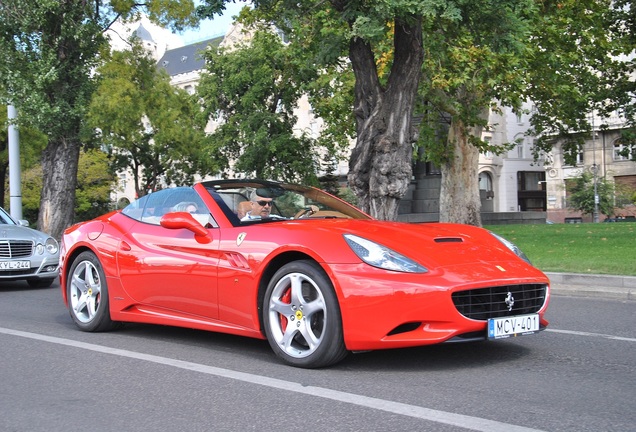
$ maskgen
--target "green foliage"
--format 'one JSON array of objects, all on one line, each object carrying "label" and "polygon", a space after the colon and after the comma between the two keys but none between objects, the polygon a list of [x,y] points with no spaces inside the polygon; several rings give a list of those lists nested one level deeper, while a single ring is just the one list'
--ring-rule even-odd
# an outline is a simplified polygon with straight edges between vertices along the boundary
[{"label": "green foliage", "polygon": [[[579,176],[574,179],[574,184],[569,191],[568,200],[568,206],[572,209],[580,211],[584,214],[593,214],[595,209],[594,180],[594,175],[588,172],[584,172]],[[609,216],[614,215],[615,203],[615,191],[614,184],[603,178],[596,178],[596,191],[599,199],[598,206],[599,213]]]},{"label": "green foliage", "polygon": [[337,196],[343,200],[355,206],[359,205],[358,204],[358,200],[356,196],[351,189],[350,189],[346,187],[341,187],[338,192]]},{"label": "green foliage", "polygon": [[[82,221],[91,219],[108,211],[111,203],[110,193],[112,189],[115,178],[109,167],[109,162],[106,154],[98,150],[90,150],[80,154],[78,174],[78,185],[76,193],[76,203],[74,211],[74,221]],[[22,172],[22,195],[23,215],[24,219],[28,220],[31,224],[38,219],[40,207],[40,197],[42,186],[42,166],[38,164]]]},{"label": "green foliage", "polygon": [[90,150],[80,154],[78,173],[78,184],[76,193],[75,216],[75,221],[82,221],[91,219],[107,212],[111,205],[111,192],[116,179],[115,175],[110,168],[109,163],[108,155],[100,150]]},{"label": "green foliage", "polygon": [[[535,143],[537,153],[550,151],[555,138],[572,143],[570,139],[573,135],[591,131],[592,127],[590,112],[604,119],[614,116],[616,112],[624,116],[628,128],[633,131],[635,126],[636,88],[633,78],[636,68],[636,62],[627,59],[634,48],[634,8],[630,1],[590,0],[568,0],[542,3],[541,19],[536,22],[532,36],[535,46],[528,70],[528,85],[524,94],[535,103],[535,110],[531,119],[532,127],[531,133],[539,138]],[[597,123],[595,127],[603,127]]]},{"label": "green foliage", "polygon": [[[284,44],[278,35],[265,28],[255,30],[250,41],[241,45],[206,51],[206,73],[202,75],[197,92],[203,101],[205,118],[218,122],[218,126],[207,138],[207,150],[209,157],[227,169],[250,176],[318,184],[317,173],[322,160],[331,161],[335,155],[338,143],[324,141],[331,137],[342,137],[342,133],[332,129],[324,136],[322,141],[317,141],[309,130],[295,130],[297,119],[294,111],[304,93],[304,83],[316,79],[317,72],[315,66],[310,67],[296,61],[297,53]],[[330,109],[327,102],[320,106],[324,113]],[[340,110],[342,106],[335,104],[334,111]]]},{"label": "green foliage", "polygon": [[202,154],[203,124],[197,122],[199,109],[195,99],[182,89],[173,87],[167,74],[157,68],[154,60],[139,43],[134,42],[131,51],[114,52],[108,61],[98,69],[100,77],[99,86],[91,101],[88,124],[100,133],[96,139],[109,150],[112,157],[112,167],[117,171],[128,169],[132,171],[138,196],[143,196],[149,190],[156,190],[166,185],[191,183],[197,174],[204,175],[215,173],[215,166]]},{"label": "green foliage", "polygon": [[[424,113],[419,144],[425,148],[426,159],[439,165],[453,160],[456,149],[454,143],[447,142],[444,121],[465,124],[467,128],[486,128],[487,118],[482,114],[488,109],[498,109],[492,104],[495,99],[498,104],[519,110],[523,101],[520,96],[526,79],[524,73],[531,50],[529,37],[537,10],[534,1],[484,1],[457,4],[458,14],[452,15],[452,19],[429,19],[424,31],[427,35],[424,39],[425,61],[423,67],[423,78],[419,90],[421,106],[419,110]],[[513,143],[505,143],[499,148],[475,136],[467,138],[481,152],[490,151],[497,154],[508,150]],[[440,112],[446,113],[443,121]],[[469,134],[469,129],[463,132]]]},{"label": "green foliage", "polygon": [[139,11],[145,10],[151,19],[180,29],[197,21],[192,0],[151,0],[141,3],[118,0],[111,2],[96,0],[81,1],[29,0],[2,0],[0,4],[0,51],[3,57],[0,66],[0,101],[4,103],[9,100],[17,107],[21,120],[47,135],[48,143],[42,154],[43,175],[44,180],[41,197],[42,216],[38,222],[38,228],[56,237],[60,237],[63,229],[72,222],[78,160],[84,121],[96,82],[95,68],[101,61],[100,52],[107,43],[103,32],[118,17],[133,19]]},{"label": "green foliage", "polygon": [[23,119],[37,129],[45,131],[51,141],[55,142],[75,133],[84,114],[87,101],[92,91],[91,69],[95,66],[97,50],[105,42],[98,21],[83,19],[94,16],[94,11],[86,3],[44,1],[40,2],[30,2],[22,0],[8,0],[0,3],[0,50],[3,54],[3,60],[0,64],[0,85],[6,89],[3,100],[11,99]]},{"label": "green foliage", "polygon": [[34,222],[38,220],[43,176],[42,173],[42,166],[39,164],[22,172],[22,209],[23,219],[27,219],[32,227]]}]

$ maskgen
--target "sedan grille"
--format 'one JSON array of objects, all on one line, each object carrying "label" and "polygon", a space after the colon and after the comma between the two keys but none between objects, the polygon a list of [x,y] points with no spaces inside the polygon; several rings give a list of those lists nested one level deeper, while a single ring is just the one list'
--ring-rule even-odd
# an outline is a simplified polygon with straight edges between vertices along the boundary
[{"label": "sedan grille", "polygon": [[508,316],[534,313],[538,312],[545,303],[547,287],[545,284],[524,284],[522,285],[507,285],[456,292],[452,294],[453,302],[459,313],[468,318],[478,320],[483,320]]},{"label": "sedan grille", "polygon": [[0,241],[0,259],[5,258],[17,258],[30,257],[33,253],[33,242],[29,241],[20,241],[12,240],[6,241]]}]

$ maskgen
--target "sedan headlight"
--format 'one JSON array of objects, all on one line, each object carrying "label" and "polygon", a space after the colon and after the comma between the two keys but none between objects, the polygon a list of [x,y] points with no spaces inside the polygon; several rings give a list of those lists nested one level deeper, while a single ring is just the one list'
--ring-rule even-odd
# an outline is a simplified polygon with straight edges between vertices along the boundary
[{"label": "sedan headlight", "polygon": [[344,238],[355,254],[363,261],[369,265],[387,270],[414,273],[426,273],[428,270],[416,262],[384,246],[352,234],[345,234]]},{"label": "sedan headlight", "polygon": [[521,249],[513,243],[506,239],[492,232],[490,232],[493,236],[506,246],[509,249],[522,259],[527,262],[527,263],[532,265],[531,261],[529,259]]},{"label": "sedan headlight", "polygon": [[44,244],[40,243],[39,242],[36,246],[36,253],[41,255],[42,254],[46,251],[51,254],[53,255],[57,253],[59,249],[58,243],[54,238],[50,237],[48,237]]},{"label": "sedan headlight", "polygon": [[46,249],[49,253],[54,255],[54,254],[58,253],[59,249],[59,247],[58,243],[54,238],[50,237],[48,238],[47,238],[45,246],[46,246]]}]

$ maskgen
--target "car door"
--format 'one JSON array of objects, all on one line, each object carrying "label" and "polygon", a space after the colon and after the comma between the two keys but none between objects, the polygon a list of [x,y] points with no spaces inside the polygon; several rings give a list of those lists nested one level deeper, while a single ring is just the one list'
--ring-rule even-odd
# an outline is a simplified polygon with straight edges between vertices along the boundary
[{"label": "car door", "polygon": [[[152,213],[153,217],[137,221],[123,237],[117,252],[117,260],[122,286],[128,295],[137,302],[146,306],[156,308],[156,313],[195,315],[214,319],[218,318],[217,290],[218,256],[218,242],[217,228],[208,227],[212,240],[207,243],[199,243],[191,230],[184,228],[170,229],[162,227],[159,223],[162,215],[175,208],[157,206]],[[199,215],[192,215],[198,222],[208,211],[200,202]]]}]

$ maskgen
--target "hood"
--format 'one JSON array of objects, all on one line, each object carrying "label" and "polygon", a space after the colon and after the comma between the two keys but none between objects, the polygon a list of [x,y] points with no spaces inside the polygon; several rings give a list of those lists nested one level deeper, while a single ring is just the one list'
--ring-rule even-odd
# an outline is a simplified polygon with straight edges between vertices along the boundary
[{"label": "hood", "polygon": [[21,226],[15,225],[0,225],[0,241],[5,240],[28,240],[32,241],[37,244],[38,242],[43,243],[50,237],[46,234],[28,227]]},{"label": "hood", "polygon": [[338,219],[324,221],[320,228],[325,228],[332,234],[353,234],[383,245],[420,263],[429,269],[460,264],[483,263],[500,263],[510,261],[522,261],[519,257],[504,245],[485,229],[461,224],[429,223],[417,224],[371,220],[357,220]]}]

